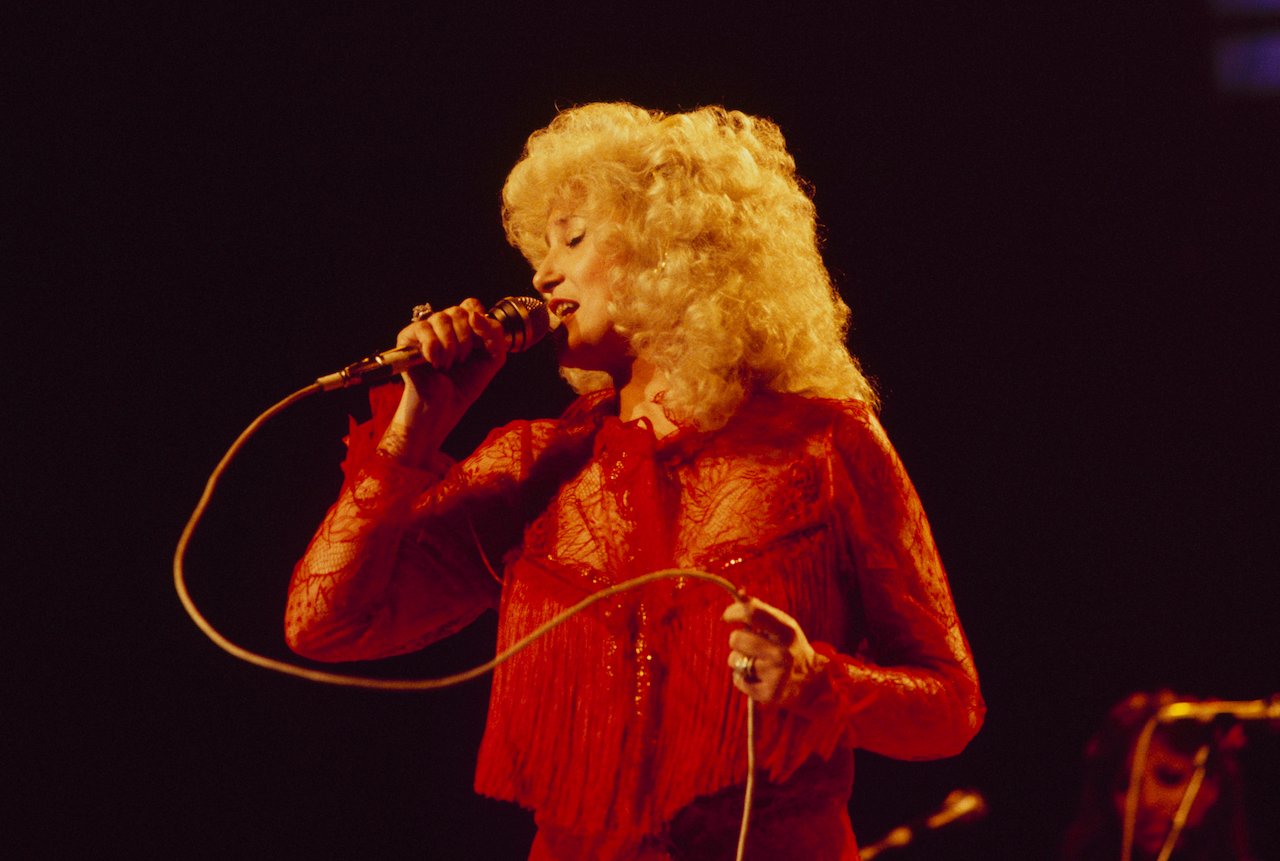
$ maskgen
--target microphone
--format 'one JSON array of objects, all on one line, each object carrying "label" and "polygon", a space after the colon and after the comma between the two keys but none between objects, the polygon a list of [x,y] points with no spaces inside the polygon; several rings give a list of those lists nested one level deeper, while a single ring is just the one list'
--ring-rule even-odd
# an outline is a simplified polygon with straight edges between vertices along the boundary
[{"label": "microphone", "polygon": [[[397,348],[366,357],[348,365],[339,371],[318,378],[315,383],[323,392],[364,384],[375,385],[388,380],[411,368],[428,363],[416,346]],[[506,335],[509,352],[516,353],[529,349],[544,337],[552,327],[552,321],[545,303],[528,295],[503,298],[485,313],[501,324]]]},{"label": "microphone", "polygon": [[1207,722],[1224,715],[1233,717],[1239,720],[1280,720],[1280,693],[1266,700],[1236,701],[1211,700],[1198,702],[1188,701],[1170,703],[1162,707],[1157,714],[1157,719],[1161,722],[1168,722],[1181,719],[1191,719]]},{"label": "microphone", "polygon": [[985,798],[976,790],[958,789],[948,794],[940,808],[933,813],[908,825],[900,826],[894,829],[878,842],[860,849],[860,858],[868,861],[887,849],[899,848],[908,845],[920,834],[958,822],[974,821],[985,816],[988,810]]},{"label": "microphone", "polygon": [[957,789],[948,794],[939,810],[925,819],[924,823],[927,829],[936,829],[954,822],[973,821],[985,815],[987,811],[986,799],[975,790]]}]

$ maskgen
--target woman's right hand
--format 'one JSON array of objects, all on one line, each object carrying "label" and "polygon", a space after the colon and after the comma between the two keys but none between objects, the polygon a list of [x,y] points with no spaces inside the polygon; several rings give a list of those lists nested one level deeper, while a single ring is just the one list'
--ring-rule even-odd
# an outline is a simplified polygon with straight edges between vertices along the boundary
[{"label": "woman's right hand", "polygon": [[471,297],[458,305],[438,311],[421,321],[415,321],[397,333],[396,347],[416,347],[428,362],[404,373],[405,389],[396,413],[379,446],[382,451],[409,465],[423,465],[431,454],[438,451],[445,438],[505,363],[508,347],[507,339],[501,324],[486,315],[483,304]]}]

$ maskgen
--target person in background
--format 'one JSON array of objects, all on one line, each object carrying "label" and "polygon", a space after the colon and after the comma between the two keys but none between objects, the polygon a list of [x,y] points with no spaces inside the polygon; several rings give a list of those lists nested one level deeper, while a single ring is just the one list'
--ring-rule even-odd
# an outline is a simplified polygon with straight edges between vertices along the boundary
[{"label": "person in background", "polygon": [[[1246,740],[1240,725],[1181,720],[1159,724],[1151,737],[1138,790],[1131,851],[1133,861],[1161,858],[1177,812],[1190,787],[1196,791],[1183,827],[1166,857],[1175,861],[1245,861],[1250,857],[1238,753]],[[1060,857],[1064,861],[1109,861],[1122,858],[1124,818],[1136,743],[1144,727],[1162,706],[1189,699],[1163,688],[1153,692],[1135,692],[1114,705],[1086,747],[1084,781],[1079,809],[1067,832]],[[1204,749],[1204,777],[1193,785],[1198,756]]]}]

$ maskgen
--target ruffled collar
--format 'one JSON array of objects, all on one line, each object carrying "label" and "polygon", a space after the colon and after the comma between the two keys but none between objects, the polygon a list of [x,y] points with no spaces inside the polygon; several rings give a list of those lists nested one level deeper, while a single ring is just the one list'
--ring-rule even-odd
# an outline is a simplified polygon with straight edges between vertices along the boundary
[{"label": "ruffled collar", "polygon": [[617,453],[623,451],[665,459],[681,459],[691,454],[708,440],[714,432],[703,432],[691,423],[677,421],[668,416],[677,427],[674,431],[662,437],[658,437],[650,420],[644,416],[624,422],[618,415],[619,405],[617,393],[608,388],[591,407],[598,423],[598,429],[595,441],[595,453],[600,454],[606,452]]}]

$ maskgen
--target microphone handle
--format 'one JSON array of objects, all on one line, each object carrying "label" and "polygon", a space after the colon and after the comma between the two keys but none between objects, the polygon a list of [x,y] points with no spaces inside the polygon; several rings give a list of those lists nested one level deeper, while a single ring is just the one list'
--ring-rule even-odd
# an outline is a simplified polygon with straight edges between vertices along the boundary
[{"label": "microphone handle", "polygon": [[861,858],[868,861],[887,849],[899,848],[910,844],[918,835],[935,830],[956,822],[979,818],[986,814],[986,801],[980,794],[971,790],[955,790],[947,796],[940,808],[932,814],[908,824],[896,827],[877,842],[868,846],[860,847]]},{"label": "microphone handle", "polygon": [[[338,371],[318,378],[315,383],[324,392],[362,384],[375,385],[388,381],[410,369],[428,363],[416,346],[406,346],[392,349],[360,359]],[[487,311],[486,315],[503,325],[510,352],[521,352],[531,347],[545,335],[549,327],[549,315],[543,303],[530,297],[509,297],[500,301]]]},{"label": "microphone handle", "polygon": [[964,793],[949,797],[941,810],[926,818],[924,824],[929,830],[934,830],[966,817],[972,817],[976,818],[982,814],[984,803],[981,797],[972,793]]},{"label": "microphone handle", "polygon": [[416,347],[410,346],[393,349],[363,358],[334,373],[318,378],[315,383],[323,390],[328,391],[356,385],[376,385],[387,381],[412,368],[426,363],[426,359]]}]

